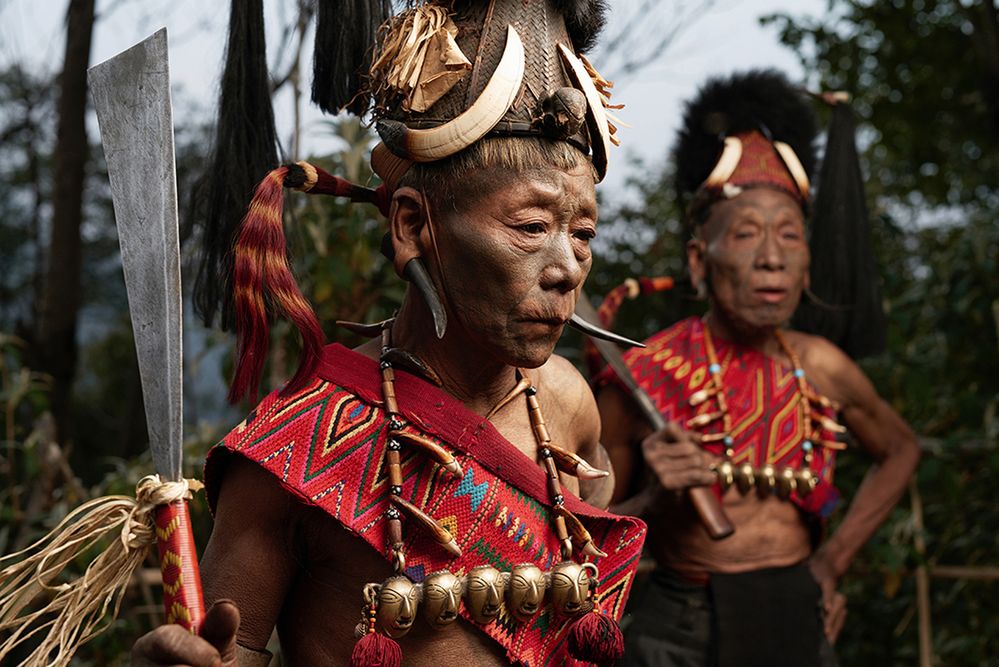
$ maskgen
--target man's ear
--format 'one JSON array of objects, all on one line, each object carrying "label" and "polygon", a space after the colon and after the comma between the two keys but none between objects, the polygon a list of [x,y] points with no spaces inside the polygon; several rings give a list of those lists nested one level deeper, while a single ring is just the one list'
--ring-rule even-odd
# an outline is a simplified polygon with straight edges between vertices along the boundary
[{"label": "man's ear", "polygon": [[411,187],[400,187],[394,192],[389,213],[389,231],[394,252],[393,262],[396,273],[402,278],[404,268],[411,259],[424,255],[424,244],[422,238],[426,226],[425,201],[423,194]]},{"label": "man's ear", "polygon": [[696,236],[688,241],[686,247],[688,266],[691,279],[691,284],[696,290],[701,283],[706,280],[706,268],[705,257],[706,243],[701,239]]}]

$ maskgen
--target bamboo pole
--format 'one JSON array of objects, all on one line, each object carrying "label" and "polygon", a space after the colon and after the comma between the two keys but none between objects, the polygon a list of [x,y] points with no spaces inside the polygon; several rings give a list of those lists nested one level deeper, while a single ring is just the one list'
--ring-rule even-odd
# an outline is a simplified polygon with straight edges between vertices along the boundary
[{"label": "bamboo pole", "polygon": [[920,558],[920,563],[915,572],[917,595],[920,667],[933,667],[935,661],[932,644],[931,612],[929,588],[929,572],[925,563],[926,549],[924,531],[923,508],[921,498],[915,478],[910,480],[909,489],[914,528],[914,543],[915,549]]}]

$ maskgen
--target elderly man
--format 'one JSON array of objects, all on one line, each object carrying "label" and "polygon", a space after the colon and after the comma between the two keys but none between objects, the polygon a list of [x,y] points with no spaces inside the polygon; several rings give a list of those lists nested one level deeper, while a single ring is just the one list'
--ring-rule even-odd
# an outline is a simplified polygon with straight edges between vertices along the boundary
[{"label": "elderly man", "polygon": [[[594,25],[584,25],[600,3],[496,1],[465,3],[419,3],[385,24],[369,75],[382,142],[371,160],[385,184],[377,193],[345,183],[306,163],[280,167],[261,183],[234,248],[234,300],[241,338],[235,392],[253,388],[266,348],[267,305],[296,322],[305,341],[300,371],[286,388],[265,398],[210,454],[205,476],[216,525],[202,562],[207,604],[213,604],[198,638],[166,625],[141,638],[133,650],[134,664],[266,665],[268,639],[276,626],[287,665],[398,665],[401,651],[407,664],[543,665],[572,660],[605,661],[621,654],[615,631],[644,540],[643,523],[604,512],[613,487],[592,393],[574,367],[552,353],[591,265],[590,244],[598,224],[594,185],[604,174],[609,133],[599,91],[577,52],[592,40]],[[374,339],[356,349],[321,345],[319,324],[295,286],[284,257],[279,202],[281,186],[378,201],[389,220],[384,250],[411,285],[397,316],[385,323],[347,326]]]},{"label": "elderly man", "polygon": [[[810,251],[806,234],[815,122],[805,98],[780,75],[771,70],[712,80],[689,106],[675,152],[678,183],[694,233],[686,248],[692,285],[709,300],[705,317],[684,320],[646,340],[647,347],[625,355],[630,368],[670,424],[662,432],[650,433],[625,392],[609,373],[601,378],[598,400],[602,421],[602,437],[617,475],[615,502],[650,522],[649,546],[657,564],[650,583],[633,601],[626,637],[626,665],[824,665],[836,662],[830,647],[843,625],[846,608],[836,583],[900,497],[920,458],[915,437],[903,420],[878,394],[858,366],[829,340],[786,328],[809,284]],[[822,541],[824,521],[838,501],[833,474],[834,455],[846,446],[839,436],[845,430],[875,461],[836,532]],[[736,529],[733,536],[713,542],[700,524],[683,490],[711,485]],[[636,495],[649,472],[652,482]]]}]

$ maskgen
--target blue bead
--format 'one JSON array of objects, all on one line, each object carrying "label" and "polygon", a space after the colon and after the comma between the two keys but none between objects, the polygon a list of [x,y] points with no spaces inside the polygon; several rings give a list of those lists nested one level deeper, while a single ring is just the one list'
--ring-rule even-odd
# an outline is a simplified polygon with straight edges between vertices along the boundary
[{"label": "blue bead", "polygon": [[719,373],[721,369],[720,368],[719,364],[713,363],[709,365],[709,372],[713,374]]},{"label": "blue bead", "polygon": [[794,369],[794,376],[800,378],[805,376],[805,372],[803,369],[797,368],[798,369]]},{"label": "blue bead", "polygon": [[807,452],[812,451],[813,447],[813,443],[809,440],[805,440],[802,445],[802,449]]},{"label": "blue bead", "polygon": [[732,437],[730,436],[725,436],[724,440],[724,444],[727,446],[731,446],[732,445],[734,441]]}]

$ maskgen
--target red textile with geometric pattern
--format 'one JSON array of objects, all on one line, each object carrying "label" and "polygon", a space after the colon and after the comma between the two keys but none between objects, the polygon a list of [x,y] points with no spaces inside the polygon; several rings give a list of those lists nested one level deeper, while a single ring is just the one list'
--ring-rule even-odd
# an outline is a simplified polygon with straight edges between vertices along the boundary
[{"label": "red textile with geometric pattern", "polygon": [[[426,457],[403,446],[403,497],[448,527],[463,553],[453,559],[421,531],[405,526],[407,575],[417,583],[432,572],[446,568],[461,576],[477,565],[488,564],[507,572],[516,564],[531,562],[546,571],[559,561],[559,544],[552,530],[548,489],[544,471],[500,435],[490,423],[441,390],[404,371],[395,370],[396,394],[407,429],[434,439],[454,454],[465,473],[461,479],[453,478]],[[238,453],[273,473],[289,492],[320,508],[390,561],[387,538],[388,480],[383,466],[388,421],[381,405],[381,376],[377,362],[337,344],[326,347],[316,378],[297,394],[284,398],[272,392],[210,453],[205,474],[210,504],[214,509],[225,451]],[[601,574],[598,596],[602,610],[619,619],[635,574],[647,528],[641,520],[600,512],[566,491],[564,504],[584,522],[596,543],[608,556],[594,560]],[[461,615],[503,646],[512,663],[526,665],[575,665],[565,648],[570,622],[545,610],[522,624],[503,610],[497,620],[485,626],[474,623],[462,607]],[[356,597],[338,603],[360,606],[363,594],[359,584]]]},{"label": "red textile with geometric pattern", "polygon": [[[748,461],[757,468],[767,463],[799,469],[804,455],[801,447],[805,432],[798,404],[799,391],[793,369],[773,360],[757,350],[716,337],[712,338],[721,370],[722,382],[731,419],[734,450],[733,462],[739,464]],[[645,340],[646,347],[629,350],[623,357],[638,383],[650,396],[666,420],[683,424],[699,411],[716,410],[711,399],[696,408],[689,406],[690,395],[710,382],[709,365],[704,345],[704,323],[698,318],[688,318]],[[790,499],[804,511],[825,518],[834,510],[840,495],[833,485],[835,451],[815,444],[811,468],[820,479],[816,488],[804,498],[793,492]],[[718,456],[722,455],[723,443],[705,443],[704,448]],[[606,382],[616,378],[609,367],[597,378],[597,382]],[[703,429],[704,433],[718,432],[722,420],[717,420]],[[835,434],[823,429],[821,439],[835,440]],[[823,414],[835,419],[833,409],[822,409]]]}]

